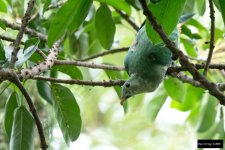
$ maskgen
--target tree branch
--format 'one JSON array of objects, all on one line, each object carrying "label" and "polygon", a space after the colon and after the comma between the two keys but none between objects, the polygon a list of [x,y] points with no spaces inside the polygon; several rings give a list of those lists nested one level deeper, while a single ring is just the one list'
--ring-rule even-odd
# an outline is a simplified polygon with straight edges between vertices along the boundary
[{"label": "tree branch", "polygon": [[126,82],[123,80],[117,80],[101,81],[93,81],[91,80],[89,81],[73,79],[64,79],[52,78],[48,77],[36,76],[37,77],[32,77],[29,79],[40,80],[54,82],[58,83],[71,84],[83,85],[88,86],[99,86],[108,87],[117,86],[121,86]]},{"label": "tree branch", "polygon": [[114,8],[119,15],[123,18],[132,26],[134,30],[138,31],[139,30],[139,26],[137,25],[135,24],[137,23],[133,22],[129,16],[120,10],[119,10],[116,8]]},{"label": "tree branch", "polygon": [[225,105],[225,97],[223,93],[217,88],[216,84],[212,83],[209,82],[205,77],[200,74],[193,64],[189,62],[188,58],[184,55],[182,51],[181,51],[176,47],[175,43],[170,40],[165,33],[162,28],[157,22],[151,11],[149,10],[145,0],[139,0],[142,6],[144,15],[145,15],[150,22],[153,28],[158,34],[161,38],[165,44],[171,51],[173,53],[173,57],[174,59],[179,58],[179,61],[181,65],[186,67],[187,69],[192,75],[194,79],[195,80],[200,82],[205,88],[209,90],[209,93],[217,98],[220,102],[220,104]]},{"label": "tree branch", "polygon": [[124,47],[122,48],[114,49],[106,51],[103,52],[95,55],[90,56],[86,58],[78,60],[79,61],[86,61],[100,57],[110,54],[112,54],[121,52],[125,52],[130,48],[128,47]]},{"label": "tree branch", "polygon": [[[62,41],[62,39],[59,40],[53,44],[52,48],[49,51],[49,55],[47,56],[45,61],[29,69],[22,69],[18,74],[20,80],[29,78],[30,77],[34,77],[32,76],[38,75],[50,69],[53,65],[58,56],[59,47]],[[45,58],[45,55],[43,55],[44,56]]]},{"label": "tree branch", "polygon": [[24,96],[27,102],[30,109],[30,111],[32,114],[34,118],[38,131],[41,143],[41,146],[42,150],[46,150],[48,147],[46,141],[44,132],[41,121],[40,120],[38,116],[37,112],[33,103],[28,93],[24,87],[20,82],[18,79],[17,75],[14,72],[13,75],[14,73],[12,80],[11,78],[11,82],[12,82],[19,88],[21,92]]},{"label": "tree branch", "polygon": [[121,71],[126,69],[123,67],[118,67],[111,65],[101,64],[87,63],[88,62],[74,61],[62,60],[59,60],[55,61],[54,65],[70,65],[79,66],[91,68],[96,68],[101,69],[112,70]]},{"label": "tree branch", "polygon": [[35,0],[30,0],[28,4],[28,6],[24,16],[22,19],[22,23],[18,34],[17,35],[14,45],[13,52],[12,50],[11,60],[9,64],[9,68],[13,68],[15,64],[15,63],[17,60],[17,54],[20,48],[19,47],[21,41],[23,37],[24,32],[30,18],[31,13],[35,3]]},{"label": "tree branch", "polygon": [[215,30],[215,18],[214,13],[215,13],[214,9],[213,2],[212,0],[209,0],[210,13],[211,25],[211,32],[210,43],[210,47],[206,63],[203,74],[205,76],[207,75],[207,71],[209,67],[209,63],[210,64],[213,53],[214,47],[216,46],[214,46]]},{"label": "tree branch", "polygon": [[[26,27],[24,32],[29,35],[31,36],[35,36],[40,38],[41,40],[46,41],[47,41],[47,36],[41,33],[27,27]],[[20,28],[21,26],[17,24],[13,23],[11,23],[3,19],[0,19],[0,21],[2,21],[6,26],[6,27],[16,30],[20,30]]]}]

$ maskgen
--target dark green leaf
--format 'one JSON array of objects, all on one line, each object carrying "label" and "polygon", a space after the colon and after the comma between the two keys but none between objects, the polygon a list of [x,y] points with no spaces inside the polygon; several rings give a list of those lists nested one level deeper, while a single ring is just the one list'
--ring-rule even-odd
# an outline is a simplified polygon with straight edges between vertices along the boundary
[{"label": "dark green leaf", "polygon": [[95,0],[103,3],[107,2],[106,3],[120,10],[121,10],[125,11],[129,16],[131,13],[131,8],[127,2],[123,0]]},{"label": "dark green leaf", "polygon": [[39,93],[41,97],[45,99],[48,103],[52,104],[52,98],[50,86],[51,85],[47,85],[49,84],[45,81],[37,80],[37,88]]},{"label": "dark green leaf", "polygon": [[38,44],[39,44],[40,41],[39,38],[35,37],[36,38],[31,38],[25,42],[24,47],[24,51],[29,48],[32,47],[33,47]]},{"label": "dark green leaf", "polygon": [[1,40],[0,41],[0,61],[4,61],[6,59],[5,56],[5,52],[3,44]]},{"label": "dark green leaf", "polygon": [[32,38],[28,40],[25,42],[24,51],[24,53],[20,55],[18,55],[18,61],[16,62],[16,66],[20,67],[21,66],[22,66],[24,62],[28,60],[37,49],[38,47],[38,45],[40,41],[38,38]]},{"label": "dark green leaf", "polygon": [[[33,54],[29,59],[29,61],[35,62],[36,63],[45,61],[44,60],[44,59],[41,55],[37,53],[33,53]],[[42,50],[42,52],[43,52],[43,51]]]},{"label": "dark green leaf", "polygon": [[82,80],[83,78],[81,71],[75,66],[61,65],[59,66],[54,66],[53,65],[52,70],[57,71],[59,71],[68,75],[73,79],[78,79]]},{"label": "dark green leaf", "polygon": [[149,103],[147,107],[147,114],[148,118],[150,121],[154,121],[156,118],[158,113],[165,102],[167,98],[167,94],[164,88],[163,87],[162,85],[155,93],[155,94]]},{"label": "dark green leaf", "polygon": [[214,3],[217,8],[220,12],[222,16],[224,23],[225,26],[225,0],[213,0]]},{"label": "dark green leaf", "polygon": [[33,118],[31,115],[24,106],[21,106],[15,110],[13,125],[11,137],[10,144],[10,150],[30,150],[34,149],[34,129],[35,123]]},{"label": "dark green leaf", "polygon": [[64,138],[67,143],[70,141],[74,141],[79,137],[81,128],[81,121],[80,110],[75,98],[72,93],[68,88],[58,84],[52,84],[52,87],[51,85],[54,101],[53,100],[54,111],[58,121],[59,126],[63,134]]},{"label": "dark green leaf", "polygon": [[92,3],[92,0],[68,0],[59,10],[51,23],[50,28],[48,34],[48,45],[50,46],[61,37],[64,35],[68,28],[72,34],[80,25],[81,25],[88,13],[90,7]]},{"label": "dark green leaf", "polygon": [[186,35],[187,36],[192,39],[201,39],[201,36],[200,35],[196,33],[192,33],[191,30],[192,29],[189,29],[186,25],[182,25],[182,29],[181,33]]},{"label": "dark green leaf", "polygon": [[164,86],[166,90],[168,95],[174,100],[178,101],[179,102],[183,102],[185,94],[186,94],[186,89],[183,83],[179,80],[178,79],[169,77],[170,78],[165,79],[164,82]]},{"label": "dark green leaf", "polygon": [[4,24],[5,23],[0,20],[0,28],[3,28],[1,29],[6,30],[6,25]]},{"label": "dark green leaf", "polygon": [[[163,27],[163,29],[168,36],[170,35],[176,26],[182,13],[186,0],[180,0],[175,2],[172,0],[161,0],[159,3],[155,4],[151,2],[150,1],[149,8],[151,10],[159,24]],[[147,20],[146,27],[146,31],[150,41],[152,41],[153,44],[157,44],[161,42],[162,41],[161,39],[151,26]]]},{"label": "dark green leaf", "polygon": [[102,4],[98,10],[97,9],[95,20],[95,24],[97,36],[102,46],[106,49],[110,49],[114,41],[115,29],[115,24],[112,17],[110,9],[104,4]]},{"label": "dark green leaf", "polygon": [[14,91],[9,97],[6,103],[4,117],[4,125],[6,132],[7,135],[10,140],[12,128],[13,125],[14,111],[18,106],[17,99],[17,95]]},{"label": "dark green leaf", "polygon": [[7,5],[4,0],[0,0],[0,11],[3,12],[7,12]]},{"label": "dark green leaf", "polygon": [[46,0],[44,4],[44,11],[46,11],[46,10],[49,6],[51,4],[51,0]]},{"label": "dark green leaf", "polygon": [[88,14],[89,10],[91,7],[93,1],[91,0],[71,0],[73,1],[77,1],[75,6],[77,7],[73,10],[71,11],[75,14],[74,15],[72,19],[70,24],[69,25],[69,29],[72,34],[83,22]]}]

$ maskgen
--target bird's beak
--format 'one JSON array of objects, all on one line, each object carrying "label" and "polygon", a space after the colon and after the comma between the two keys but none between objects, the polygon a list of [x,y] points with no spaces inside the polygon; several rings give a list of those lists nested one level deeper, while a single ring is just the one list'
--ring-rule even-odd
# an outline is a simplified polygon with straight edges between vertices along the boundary
[{"label": "bird's beak", "polygon": [[123,105],[130,96],[123,96],[121,99],[121,100],[120,104]]}]

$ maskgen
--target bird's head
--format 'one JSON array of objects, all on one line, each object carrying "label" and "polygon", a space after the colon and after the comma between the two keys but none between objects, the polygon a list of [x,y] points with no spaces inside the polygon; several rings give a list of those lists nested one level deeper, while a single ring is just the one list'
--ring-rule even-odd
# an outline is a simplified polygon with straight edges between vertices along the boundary
[{"label": "bird's head", "polygon": [[133,75],[123,84],[122,89],[122,97],[121,104],[123,105],[124,102],[130,97],[134,95],[146,92],[149,92],[154,91],[155,88],[153,86],[151,91],[151,87],[150,89],[149,86],[151,83],[147,83],[142,79],[139,77],[135,75]]}]

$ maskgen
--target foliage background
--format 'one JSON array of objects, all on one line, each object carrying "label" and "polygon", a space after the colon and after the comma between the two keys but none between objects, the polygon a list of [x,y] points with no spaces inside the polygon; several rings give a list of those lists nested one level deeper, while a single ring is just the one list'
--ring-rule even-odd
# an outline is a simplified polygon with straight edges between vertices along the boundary
[{"label": "foliage background", "polygon": [[[31,95],[43,124],[49,146],[49,149],[72,149],[76,148],[82,150],[90,149],[95,150],[105,149],[110,150],[125,149],[130,150],[167,149],[176,150],[196,149],[196,140],[200,138],[216,139],[220,138],[224,138],[223,117],[223,108],[214,97],[209,95],[206,91],[181,82],[174,78],[166,77],[165,81],[160,86],[156,92],[138,95],[129,99],[128,103],[129,107],[125,109],[119,104],[120,98],[120,87],[117,87],[117,92],[113,86],[109,88],[74,85],[64,85],[72,91],[80,108],[82,121],[82,126],[81,133],[77,141],[70,143],[70,147],[65,143],[54,113],[54,108],[40,95],[36,81],[23,82],[25,87]],[[195,63],[200,63],[206,61],[209,45],[204,42],[209,41],[210,33],[209,31],[210,27],[209,10],[207,1],[201,0],[198,1],[188,0],[184,12],[195,12],[195,16],[183,25],[180,41],[180,47],[191,59]],[[99,8],[101,0],[96,0],[90,10],[85,22],[76,30],[75,35],[67,34],[59,57],[72,60],[78,60],[101,52],[106,51],[96,37],[98,30],[94,23],[96,11]],[[129,47],[136,36],[136,32],[128,22],[117,13],[114,8],[121,9],[120,0],[113,5],[109,2],[107,4],[111,11],[116,26],[116,30],[113,44],[111,49],[125,47]],[[35,5],[35,9],[32,13],[38,17],[29,23],[29,27],[45,34],[48,34],[49,26],[58,10],[58,8],[51,9],[43,12],[44,7],[55,6],[63,1],[54,0],[47,6],[48,0],[38,0]],[[13,22],[22,17],[28,1],[13,0],[15,1],[0,0],[0,13],[1,19]],[[84,80],[89,80],[100,81],[112,79],[128,79],[126,72],[110,71],[86,68],[79,67]],[[224,64],[224,27],[222,18],[220,13],[216,8],[216,25],[215,40],[216,46],[212,61],[212,63]],[[2,82],[0,89],[0,119],[4,121],[4,114],[6,101],[11,93],[15,90],[18,94],[18,99],[22,104],[26,105],[25,100],[14,85],[7,82]],[[139,5],[130,5],[127,0],[122,10],[129,15],[132,20],[139,26],[146,20],[141,11],[137,9]],[[118,66],[123,66],[123,62],[126,52],[122,52],[115,54],[106,56],[91,60],[91,62],[112,64]],[[3,121],[0,121],[0,150],[8,149],[9,141],[5,132]],[[211,81],[220,82],[224,81],[224,70],[209,70],[208,77]],[[18,32],[9,28],[5,30],[0,28],[0,34],[6,36],[14,38]],[[35,131],[35,147],[38,148],[40,144],[37,131]],[[62,72],[58,72],[58,78],[68,79],[70,77]],[[44,51],[49,48],[42,40],[39,45]],[[2,40],[6,48],[10,43]],[[25,41],[29,39],[29,34],[22,39]],[[7,7],[6,12],[3,6],[3,2]],[[45,75],[51,74],[48,71]],[[78,39],[76,34],[80,34]],[[183,92],[179,93],[178,89]]]}]

